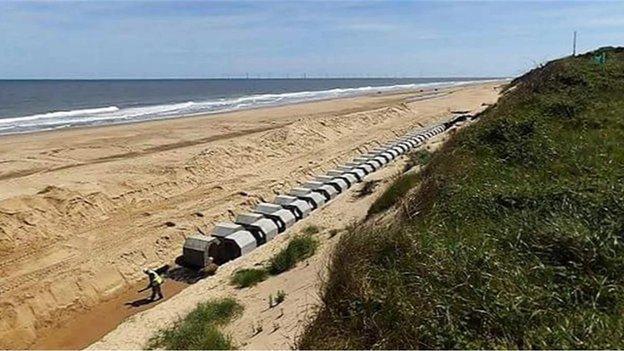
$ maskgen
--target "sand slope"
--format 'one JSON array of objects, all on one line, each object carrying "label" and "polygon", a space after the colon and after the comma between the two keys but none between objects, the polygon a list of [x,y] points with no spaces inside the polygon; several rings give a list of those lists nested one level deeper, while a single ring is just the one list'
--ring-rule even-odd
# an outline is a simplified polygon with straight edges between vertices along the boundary
[{"label": "sand slope", "polygon": [[417,97],[428,92],[356,98],[255,110],[211,116],[120,126],[6,137],[0,139],[0,233],[0,347],[23,347],[72,316],[122,292],[143,278],[140,269],[173,261],[180,253],[184,237],[198,228],[209,229],[214,222],[226,219],[264,199],[270,200],[272,196],[381,142],[385,142],[421,124],[428,124],[448,115],[451,109],[474,109],[497,98],[492,83],[476,86],[456,88],[423,100]]}]

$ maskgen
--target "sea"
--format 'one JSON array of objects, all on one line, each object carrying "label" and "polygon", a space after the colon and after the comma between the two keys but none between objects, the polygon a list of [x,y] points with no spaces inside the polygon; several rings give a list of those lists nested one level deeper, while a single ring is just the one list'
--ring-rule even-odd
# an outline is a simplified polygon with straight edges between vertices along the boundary
[{"label": "sea", "polygon": [[0,135],[23,133],[69,128],[119,124],[239,110],[362,95],[380,92],[388,92],[469,84],[493,78],[348,78],[309,79],[174,79],[152,80],[0,80]]}]

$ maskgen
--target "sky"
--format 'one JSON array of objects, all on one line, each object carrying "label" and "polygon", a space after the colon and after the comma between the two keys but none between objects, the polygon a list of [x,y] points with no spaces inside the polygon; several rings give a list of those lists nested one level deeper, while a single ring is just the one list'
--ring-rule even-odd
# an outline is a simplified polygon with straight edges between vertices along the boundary
[{"label": "sky", "polygon": [[578,30],[578,51],[582,52],[602,46],[624,45],[624,2],[600,2],[550,1],[546,2],[358,1],[81,1],[0,1],[0,79],[187,78],[236,77],[318,77],[490,77],[515,76],[545,61],[571,54],[573,30]]}]

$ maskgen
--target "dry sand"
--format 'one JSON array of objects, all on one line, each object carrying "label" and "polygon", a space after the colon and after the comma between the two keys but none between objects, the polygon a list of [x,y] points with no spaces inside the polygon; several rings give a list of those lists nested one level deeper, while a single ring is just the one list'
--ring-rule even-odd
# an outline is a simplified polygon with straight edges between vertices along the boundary
[{"label": "dry sand", "polygon": [[[436,96],[417,98],[430,92],[361,97],[139,124],[0,137],[0,348],[29,347],[75,317],[127,293],[143,279],[142,268],[171,262],[180,254],[184,236],[200,228],[208,230],[214,222],[228,219],[263,199],[270,200],[272,196],[377,144],[391,140],[411,129],[449,117],[451,110],[475,110],[497,99],[496,83],[441,90]],[[223,285],[232,270],[239,266],[261,261],[289,237],[283,236],[246,257],[222,267],[216,276],[197,283],[154,308],[132,317],[96,347],[141,347],[152,331],[191,309],[202,298],[232,291]],[[346,195],[309,220],[327,215],[327,228],[344,226],[345,218],[358,217]],[[301,283],[301,298],[291,290],[282,308],[299,303],[319,290]],[[242,324],[235,336],[240,343],[258,347],[288,344],[269,341],[257,343],[239,336],[251,330]],[[273,286],[264,283],[254,292],[242,290],[236,293],[256,294],[256,299],[265,301]],[[273,330],[273,326],[264,325],[263,331]],[[286,275],[271,279],[288,279]],[[160,314],[169,318],[153,318]]]}]

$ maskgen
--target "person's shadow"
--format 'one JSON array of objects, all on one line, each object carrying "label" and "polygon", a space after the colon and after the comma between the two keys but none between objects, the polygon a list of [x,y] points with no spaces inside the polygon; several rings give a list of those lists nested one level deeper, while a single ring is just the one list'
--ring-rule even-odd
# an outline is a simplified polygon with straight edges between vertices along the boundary
[{"label": "person's shadow", "polygon": [[150,303],[154,302],[154,301],[148,298],[143,298],[130,302],[126,302],[124,305],[131,307],[137,308]]}]

